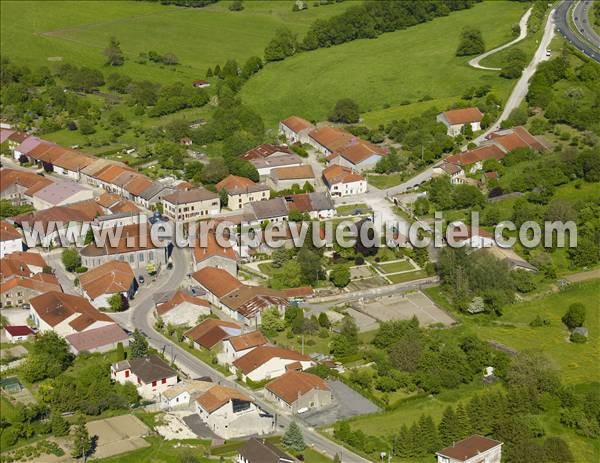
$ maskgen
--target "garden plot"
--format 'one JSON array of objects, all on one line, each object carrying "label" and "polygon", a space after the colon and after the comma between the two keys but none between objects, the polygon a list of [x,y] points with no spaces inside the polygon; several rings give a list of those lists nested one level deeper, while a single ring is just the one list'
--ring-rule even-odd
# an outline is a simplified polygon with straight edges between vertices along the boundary
[{"label": "garden plot", "polygon": [[90,436],[97,436],[97,447],[93,457],[100,458],[105,458],[149,446],[150,444],[142,438],[149,432],[149,428],[140,420],[136,417],[132,415],[123,415],[100,420],[88,422],[87,427]]},{"label": "garden plot", "polygon": [[410,319],[414,316],[417,317],[421,325],[429,325],[437,323],[448,325],[455,323],[455,321],[448,313],[441,309],[431,300],[421,292],[416,292],[395,294],[367,301],[361,304],[361,311],[370,316],[380,321],[403,320]]},{"label": "garden plot", "polygon": [[387,275],[399,273],[410,272],[415,271],[420,269],[410,260],[406,259],[399,260],[388,262],[384,262],[376,264],[376,267],[379,272]]}]

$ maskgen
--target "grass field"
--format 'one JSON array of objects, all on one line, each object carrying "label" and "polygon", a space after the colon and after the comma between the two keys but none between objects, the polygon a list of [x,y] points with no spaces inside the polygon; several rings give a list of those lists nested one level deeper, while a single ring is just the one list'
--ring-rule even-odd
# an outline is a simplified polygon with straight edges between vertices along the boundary
[{"label": "grass field", "polygon": [[387,263],[381,263],[377,265],[378,268],[381,272],[389,274],[390,273],[401,272],[405,271],[414,270],[414,266],[408,261],[402,261]]},{"label": "grass field", "polygon": [[[352,2],[309,8],[303,12],[292,13],[293,0],[281,0],[276,2],[264,1],[248,1],[244,3],[245,9],[240,12],[228,11],[229,1],[222,1],[204,8],[181,8],[173,6],[164,6],[159,3],[130,1],[86,1],[84,7],[71,1],[1,1],[1,53],[23,63],[43,65],[62,61],[101,68],[104,64],[103,51],[112,35],[118,39],[127,59],[126,64],[116,70],[135,78],[164,82],[202,78],[208,68],[232,58],[242,62],[253,54],[262,57],[264,48],[278,27],[286,26],[296,33],[302,34],[316,18],[324,18],[337,14],[347,8]],[[180,66],[171,67],[154,64],[141,65],[134,62],[140,52],[147,52],[151,50],[161,53],[172,52],[179,58]]]},{"label": "grass field", "polygon": [[[390,104],[390,111],[407,101],[414,103],[428,96],[432,105],[438,101],[441,110],[453,98],[459,99],[467,87],[489,84],[500,98],[505,99],[514,82],[500,78],[497,72],[475,70],[467,66],[468,58],[454,56],[460,33],[465,26],[476,26],[482,31],[487,48],[492,48],[511,39],[511,27],[524,12],[526,5],[518,2],[495,1],[481,3],[468,10],[453,13],[449,16],[400,31],[384,34],[374,40],[360,40],[333,47],[300,54],[281,62],[269,65],[247,83],[241,93],[244,100],[260,112],[269,126],[282,118],[294,113],[309,119],[323,120],[339,98],[349,97],[356,100],[362,113],[379,110]],[[373,121],[382,122],[385,118],[375,117]],[[410,111],[409,107],[403,105],[403,111]]]}]

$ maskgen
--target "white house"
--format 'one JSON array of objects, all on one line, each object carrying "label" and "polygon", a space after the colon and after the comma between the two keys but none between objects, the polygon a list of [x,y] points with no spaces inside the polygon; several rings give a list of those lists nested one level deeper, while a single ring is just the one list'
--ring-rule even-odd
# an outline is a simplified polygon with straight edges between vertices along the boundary
[{"label": "white house", "polygon": [[4,221],[0,221],[0,258],[2,258],[6,255],[15,252],[23,250],[23,243],[21,233],[11,225]]},{"label": "white house", "polygon": [[323,179],[332,197],[342,197],[362,194],[367,192],[367,188],[368,188],[366,179],[351,168],[336,164],[333,164],[322,171]]},{"label": "white house", "polygon": [[224,439],[229,439],[252,435],[270,434],[274,431],[275,421],[272,415],[258,407],[249,396],[239,390],[219,385],[215,385],[196,399],[196,411],[202,420],[216,434]]},{"label": "white house", "polygon": [[55,291],[51,291],[30,299],[30,315],[36,327],[41,331],[51,330],[55,332],[60,336],[64,337],[68,335],[106,326],[116,323],[106,314],[99,311],[90,304],[88,300],[82,297],[63,293]]},{"label": "white house", "polygon": [[501,452],[503,443],[498,441],[477,435],[476,434],[457,442],[450,446],[443,449],[436,453],[438,463],[501,463]]},{"label": "white house", "polygon": [[186,222],[193,221],[220,213],[220,202],[219,195],[203,188],[197,188],[189,191],[182,190],[163,196],[162,201],[164,213],[169,218],[179,222]]},{"label": "white house", "polygon": [[23,325],[8,325],[4,327],[6,339],[11,343],[15,343],[25,341],[36,335],[29,326]]},{"label": "white house", "polygon": [[154,355],[141,358],[134,358],[117,362],[111,365],[111,379],[122,384],[129,382],[135,385],[140,396],[149,400],[157,397],[178,382],[177,371],[173,370],[165,361]]},{"label": "white house", "polygon": [[215,385],[211,381],[195,380],[185,380],[177,384],[168,388],[160,393],[160,407],[164,410],[169,410],[188,409],[199,395],[207,391]]},{"label": "white house", "polygon": [[244,381],[248,378],[253,381],[257,382],[278,377],[282,375],[289,370],[303,371],[315,365],[315,362],[308,356],[295,351],[283,348],[270,346],[258,346],[247,354],[233,362],[233,371],[237,370],[241,372]]},{"label": "white house", "polygon": [[312,123],[302,118],[295,116],[291,116],[286,119],[281,121],[279,125],[279,132],[289,141],[293,143],[309,143],[309,139],[308,135],[315,127]]},{"label": "white house", "polygon": [[447,128],[447,135],[454,137],[462,133],[465,125],[470,124],[472,131],[475,132],[481,130],[481,122],[484,115],[477,107],[472,107],[468,108],[465,108],[449,110],[439,114],[437,117],[437,121],[443,123]]},{"label": "white house", "polygon": [[265,387],[265,397],[274,402],[283,409],[291,413],[302,413],[311,410],[316,410],[324,408],[333,403],[333,394],[328,384],[321,378],[313,374],[295,371],[287,371],[286,373],[270,382]]},{"label": "white house", "polygon": [[296,459],[288,455],[270,442],[264,439],[249,438],[240,449],[235,463],[297,463]]},{"label": "white house", "polygon": [[239,358],[247,354],[255,348],[261,346],[265,345],[269,342],[264,336],[261,331],[254,331],[226,338],[223,342],[222,352],[218,355],[218,359],[221,364],[229,365]]},{"label": "white house", "polygon": [[127,262],[116,260],[107,262],[84,273],[79,276],[80,284],[84,296],[97,308],[106,308],[110,307],[109,299],[116,294],[120,294],[124,298],[131,299],[133,296],[137,287],[137,283],[131,266]]},{"label": "white house", "polygon": [[166,302],[158,305],[155,310],[156,316],[161,318],[165,324],[180,325],[190,325],[195,324],[200,316],[211,314],[211,308],[210,304],[207,300],[197,297],[191,295],[179,290]]}]

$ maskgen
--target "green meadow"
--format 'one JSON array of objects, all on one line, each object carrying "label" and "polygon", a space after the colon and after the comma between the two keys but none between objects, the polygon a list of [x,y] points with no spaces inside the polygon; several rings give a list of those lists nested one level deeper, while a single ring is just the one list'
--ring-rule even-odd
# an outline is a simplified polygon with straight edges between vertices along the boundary
[{"label": "green meadow", "polygon": [[[294,0],[264,1],[246,1],[242,12],[228,11],[229,1],[225,1],[203,8],[183,8],[142,1],[91,1],[82,2],[68,1],[2,1],[0,5],[2,54],[25,63],[38,65],[65,62],[96,67],[104,67],[103,51],[112,35],[120,41],[127,59],[125,64],[116,70],[135,79],[147,79],[160,82],[204,78],[207,69],[232,58],[242,63],[253,54],[262,57],[264,48],[279,27],[286,26],[298,34],[305,32],[314,20],[337,14],[350,6],[352,2],[316,7],[300,12],[292,12]],[[162,54],[170,52],[177,56],[181,64],[177,66],[164,66],[156,64],[138,64],[134,62],[140,53],[152,50]]]},{"label": "green meadow", "polygon": [[451,102],[459,99],[467,88],[489,84],[500,98],[505,99],[515,81],[503,79],[494,71],[478,70],[468,67],[468,57],[456,57],[455,52],[462,29],[468,25],[481,29],[488,50],[512,39],[511,25],[517,22],[527,8],[525,3],[506,1],[486,1],[466,10],[400,31],[383,34],[375,39],[359,40],[333,47],[299,54],[281,62],[270,64],[247,83],[241,93],[243,100],[262,114],[268,126],[293,113],[309,119],[320,120],[325,118],[339,98],[351,97],[358,103],[366,121],[372,126],[403,114],[410,115],[412,103],[420,102],[415,113],[437,104],[442,110]]}]

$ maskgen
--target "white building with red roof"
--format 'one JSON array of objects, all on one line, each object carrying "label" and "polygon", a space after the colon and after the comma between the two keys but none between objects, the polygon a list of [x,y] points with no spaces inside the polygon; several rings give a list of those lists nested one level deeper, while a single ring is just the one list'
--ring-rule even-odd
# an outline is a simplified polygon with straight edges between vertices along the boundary
[{"label": "white building with red roof", "polygon": [[324,182],[328,189],[331,196],[334,197],[342,197],[362,194],[367,192],[367,182],[365,178],[349,167],[333,164],[323,170],[322,175]]},{"label": "white building with red roof", "polygon": [[191,295],[183,291],[179,290],[166,302],[156,306],[155,311],[156,316],[161,318],[165,324],[180,325],[194,325],[200,316],[210,315],[211,311],[211,305],[207,300]]},{"label": "white building with red roof", "polygon": [[109,299],[116,294],[128,299],[132,298],[137,287],[135,275],[129,263],[117,260],[112,260],[89,270],[79,276],[80,286],[85,297],[97,308],[106,308],[110,307]]},{"label": "white building with red roof", "polygon": [[5,338],[11,343],[14,343],[26,341],[31,338],[35,336],[34,332],[29,326],[23,325],[8,325],[4,327]]},{"label": "white building with red roof", "polygon": [[[199,238],[196,246],[193,251],[193,256],[194,270],[200,270],[206,267],[212,267],[225,270],[234,277],[237,276],[238,264],[240,256],[232,246],[222,246],[214,233],[210,232]],[[225,238],[221,237],[223,244]]]},{"label": "white building with red roof", "polygon": [[332,404],[334,399],[329,385],[321,378],[313,374],[291,370],[287,372],[270,382],[265,387],[265,397],[274,402],[280,407],[291,413],[300,413],[312,410],[317,410],[328,406]]},{"label": "white building with red roof", "polygon": [[447,135],[454,137],[462,133],[465,125],[470,124],[472,131],[475,132],[481,130],[481,124],[484,114],[476,107],[453,109],[440,113],[437,117],[437,121],[443,123],[447,128]]},{"label": "white building with red roof", "polygon": [[269,346],[259,346],[252,350],[247,354],[234,361],[232,365],[232,372],[239,371],[243,380],[249,379],[256,382],[276,378],[291,370],[302,371],[314,366],[315,362],[307,355],[302,354],[296,351],[279,347]]},{"label": "white building with red roof", "polygon": [[477,435],[473,435],[441,450],[436,452],[437,462],[442,463],[501,463],[501,452],[503,443],[492,439]]},{"label": "white building with red roof", "polygon": [[315,127],[312,123],[302,118],[295,116],[291,116],[286,119],[282,120],[279,125],[279,130],[280,134],[284,135],[286,139],[293,143],[309,143],[308,135]]},{"label": "white building with red roof", "polygon": [[20,232],[10,224],[4,221],[0,221],[0,258],[2,258],[6,255],[15,252],[23,250],[23,245],[22,236]]}]

